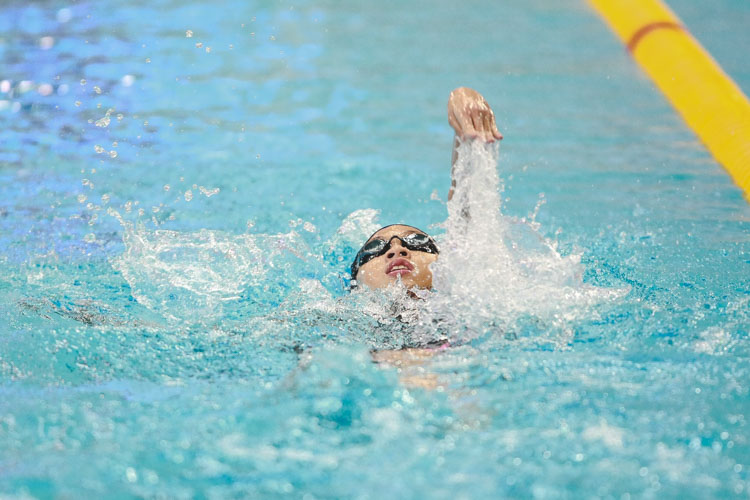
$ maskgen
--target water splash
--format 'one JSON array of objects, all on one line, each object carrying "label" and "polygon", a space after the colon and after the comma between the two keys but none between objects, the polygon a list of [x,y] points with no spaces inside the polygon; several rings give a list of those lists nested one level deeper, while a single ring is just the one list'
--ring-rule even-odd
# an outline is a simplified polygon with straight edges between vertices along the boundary
[{"label": "water splash", "polygon": [[434,291],[417,291],[417,301],[399,283],[385,290],[364,289],[345,293],[347,266],[364,240],[380,227],[377,209],[353,211],[329,239],[323,242],[303,219],[292,220],[289,234],[231,234],[205,229],[190,233],[147,228],[124,221],[113,208],[109,212],[123,225],[125,252],[113,260],[113,267],[122,273],[136,301],[172,321],[212,323],[255,332],[258,337],[274,337],[282,346],[313,346],[322,339],[363,343],[377,349],[424,345],[447,337],[456,342],[488,335],[495,338],[520,337],[562,345],[570,343],[572,322],[595,315],[594,305],[623,296],[626,291],[593,287],[582,282],[584,268],[578,254],[564,256],[557,252],[554,241],[546,240],[535,223],[501,214],[501,183],[497,173],[498,146],[473,142],[460,145],[454,172],[458,187],[449,205],[444,235],[438,236],[442,252],[434,267]]},{"label": "water splash", "polygon": [[130,285],[132,296],[141,304],[159,313],[168,320],[194,322],[216,322],[226,316],[225,305],[252,307],[261,303],[267,305],[278,304],[284,291],[292,286],[292,280],[302,272],[309,258],[309,248],[296,232],[276,235],[231,234],[205,229],[194,232],[183,232],[168,230],[151,230],[142,225],[135,225],[121,218],[115,210],[110,209],[108,213],[118,218],[123,228],[124,252],[112,261],[113,266]]},{"label": "water splash", "polygon": [[579,253],[564,256],[557,252],[554,243],[541,235],[536,224],[506,216],[501,213],[501,183],[497,173],[498,146],[471,141],[460,145],[454,171],[457,186],[453,197],[448,203],[448,218],[444,224],[446,231],[441,241],[441,256],[433,266],[435,293],[428,295],[425,306],[429,317],[451,324],[455,335],[471,338],[481,334],[491,325],[501,331],[517,330],[520,324],[541,322],[541,329],[555,328],[567,331],[559,341],[567,342],[570,333],[566,327],[571,321],[592,314],[592,305],[623,296],[627,291],[598,288],[583,283],[583,267]]}]

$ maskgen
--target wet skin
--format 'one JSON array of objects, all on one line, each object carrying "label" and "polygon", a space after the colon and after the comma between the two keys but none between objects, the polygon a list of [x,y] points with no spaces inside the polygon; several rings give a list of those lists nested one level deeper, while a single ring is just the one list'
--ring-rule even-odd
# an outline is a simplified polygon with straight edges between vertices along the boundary
[{"label": "wet skin", "polygon": [[416,233],[424,234],[423,232],[413,227],[405,225],[392,225],[384,228],[375,233],[366,243],[378,238],[391,242],[391,246],[385,254],[372,259],[360,267],[356,278],[358,283],[373,288],[384,288],[395,283],[400,279],[407,289],[417,288],[430,289],[432,285],[432,273],[429,267],[437,259],[438,255],[406,248],[396,236],[403,238],[409,234]]}]

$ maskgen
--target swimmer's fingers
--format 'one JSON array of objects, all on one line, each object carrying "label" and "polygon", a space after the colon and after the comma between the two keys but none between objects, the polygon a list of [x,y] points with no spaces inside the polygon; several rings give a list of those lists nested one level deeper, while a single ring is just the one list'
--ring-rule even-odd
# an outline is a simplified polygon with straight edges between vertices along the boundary
[{"label": "swimmer's fingers", "polygon": [[477,132],[477,138],[478,138],[486,142],[487,140],[485,129],[484,118],[483,113],[479,110],[475,110],[471,113],[472,123],[474,128]]},{"label": "swimmer's fingers", "polygon": [[473,138],[477,137],[478,133],[471,116],[472,106],[471,89],[463,88],[456,88],[450,95],[448,106],[448,114],[449,122],[458,137],[462,139]]},{"label": "swimmer's fingers", "polygon": [[458,136],[462,139],[466,139],[468,138],[472,139],[477,137],[478,133],[473,121],[470,113],[468,113],[466,108],[460,109],[456,109],[456,107],[451,107],[449,114],[449,122]]},{"label": "swimmer's fingers", "polygon": [[485,130],[487,134],[487,142],[494,142],[494,140],[502,140],[503,136],[499,131],[497,127],[495,118],[494,114],[490,108],[489,111],[485,116]]},{"label": "swimmer's fingers", "polygon": [[475,128],[478,132],[480,138],[484,141],[489,143],[494,142],[497,138],[495,134],[497,130],[494,124],[494,116],[486,101],[482,100],[481,102],[477,103],[474,111],[472,114],[473,121]]},{"label": "swimmer's fingers", "polygon": [[492,116],[491,112],[487,112],[483,114],[483,129],[485,136],[485,142],[494,142],[495,139],[492,128]]},{"label": "swimmer's fingers", "polygon": [[501,140],[503,139],[503,135],[499,130],[497,126],[496,122],[494,118],[494,114],[493,113],[492,124],[492,133],[496,140]]}]

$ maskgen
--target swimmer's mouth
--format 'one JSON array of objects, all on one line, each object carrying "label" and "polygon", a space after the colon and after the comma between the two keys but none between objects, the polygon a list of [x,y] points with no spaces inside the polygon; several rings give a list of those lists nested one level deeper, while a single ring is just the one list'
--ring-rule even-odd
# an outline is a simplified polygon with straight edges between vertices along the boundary
[{"label": "swimmer's mouth", "polygon": [[388,266],[386,272],[387,276],[395,277],[410,273],[415,270],[413,264],[406,259],[402,258],[398,258],[391,262]]}]

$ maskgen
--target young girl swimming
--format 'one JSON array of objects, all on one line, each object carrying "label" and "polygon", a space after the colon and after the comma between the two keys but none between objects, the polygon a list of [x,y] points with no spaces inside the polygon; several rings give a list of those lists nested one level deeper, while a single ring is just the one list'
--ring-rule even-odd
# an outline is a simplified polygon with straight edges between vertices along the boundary
[{"label": "young girl swimming", "polygon": [[[408,290],[415,288],[428,289],[432,288],[432,273],[429,266],[437,260],[439,251],[433,239],[423,231],[411,226],[400,224],[393,224],[380,229],[370,236],[356,255],[350,267],[353,288],[363,284],[370,288],[384,288],[400,280]],[[476,140],[490,143],[503,138],[497,127],[493,111],[480,93],[467,87],[460,87],[451,92],[448,104],[448,122],[455,131],[452,162],[454,169],[457,158],[457,148],[460,142]],[[457,182],[452,170],[452,185],[447,199],[451,199]]]}]

